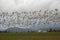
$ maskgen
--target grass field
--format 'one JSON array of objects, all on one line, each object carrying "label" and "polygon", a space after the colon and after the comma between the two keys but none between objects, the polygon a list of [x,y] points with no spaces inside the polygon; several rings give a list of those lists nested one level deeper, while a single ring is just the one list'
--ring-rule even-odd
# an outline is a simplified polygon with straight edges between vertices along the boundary
[{"label": "grass field", "polygon": [[25,33],[23,32],[19,33],[0,33],[0,40],[60,40],[60,32],[48,32],[42,33],[44,32],[39,33],[35,32],[28,32],[30,33],[26,32]]}]

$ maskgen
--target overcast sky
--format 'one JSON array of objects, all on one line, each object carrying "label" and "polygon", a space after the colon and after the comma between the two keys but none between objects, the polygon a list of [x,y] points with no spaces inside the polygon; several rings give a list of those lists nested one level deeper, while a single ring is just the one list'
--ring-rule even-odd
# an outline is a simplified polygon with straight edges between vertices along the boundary
[{"label": "overcast sky", "polygon": [[[8,12],[19,9],[31,10],[38,9],[36,10],[43,9],[49,9],[60,8],[60,0],[0,0],[0,10],[4,11],[8,11]],[[2,28],[3,29],[5,28],[1,27],[0,26],[0,30]]]},{"label": "overcast sky", "polygon": [[59,8],[60,6],[60,0],[0,0],[0,9],[5,10],[11,10],[20,9],[18,8],[27,9],[25,8],[30,9],[35,9],[39,8],[37,9],[42,8],[46,8],[44,9],[48,8],[52,9],[50,8],[57,8],[55,7]]}]

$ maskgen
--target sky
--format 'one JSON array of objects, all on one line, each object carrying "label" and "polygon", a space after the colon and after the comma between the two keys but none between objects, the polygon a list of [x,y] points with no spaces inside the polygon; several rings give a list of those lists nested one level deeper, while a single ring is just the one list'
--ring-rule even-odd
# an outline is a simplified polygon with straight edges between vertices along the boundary
[{"label": "sky", "polygon": [[0,0],[0,8],[3,10],[16,10],[22,7],[26,8],[24,7],[30,5],[33,0]]},{"label": "sky", "polygon": [[46,9],[50,8],[50,9],[54,8],[58,7],[56,8],[60,7],[60,0],[0,0],[0,9],[5,11],[9,10],[8,11],[20,9],[29,9],[27,10],[33,9],[37,9],[41,8],[45,9],[48,8]]},{"label": "sky", "polygon": [[[12,12],[10,11],[22,10],[22,9],[25,10],[34,10],[37,9],[35,10],[44,9],[50,9],[59,8],[60,10],[60,0],[0,0],[0,10],[3,11]],[[0,26],[0,30],[2,28],[3,29],[5,28],[1,27]],[[37,26],[35,27],[36,28],[37,28]],[[33,27],[33,28],[34,28],[34,27]]]}]

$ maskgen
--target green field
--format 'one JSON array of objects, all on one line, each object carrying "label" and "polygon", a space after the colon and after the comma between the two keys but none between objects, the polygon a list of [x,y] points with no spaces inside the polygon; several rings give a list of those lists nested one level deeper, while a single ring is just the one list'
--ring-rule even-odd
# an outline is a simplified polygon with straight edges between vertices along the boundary
[{"label": "green field", "polygon": [[60,40],[60,32],[47,32],[43,33],[42,31],[41,33],[35,32],[23,32],[19,33],[0,33],[0,40]]}]

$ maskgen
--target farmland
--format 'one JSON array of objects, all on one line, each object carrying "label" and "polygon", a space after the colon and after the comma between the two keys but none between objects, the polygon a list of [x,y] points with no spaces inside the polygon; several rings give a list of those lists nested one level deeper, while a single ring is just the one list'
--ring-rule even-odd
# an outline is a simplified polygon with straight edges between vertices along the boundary
[{"label": "farmland", "polygon": [[0,40],[60,40],[60,32],[39,32],[41,33],[35,32],[22,32],[18,33],[0,33]]}]

